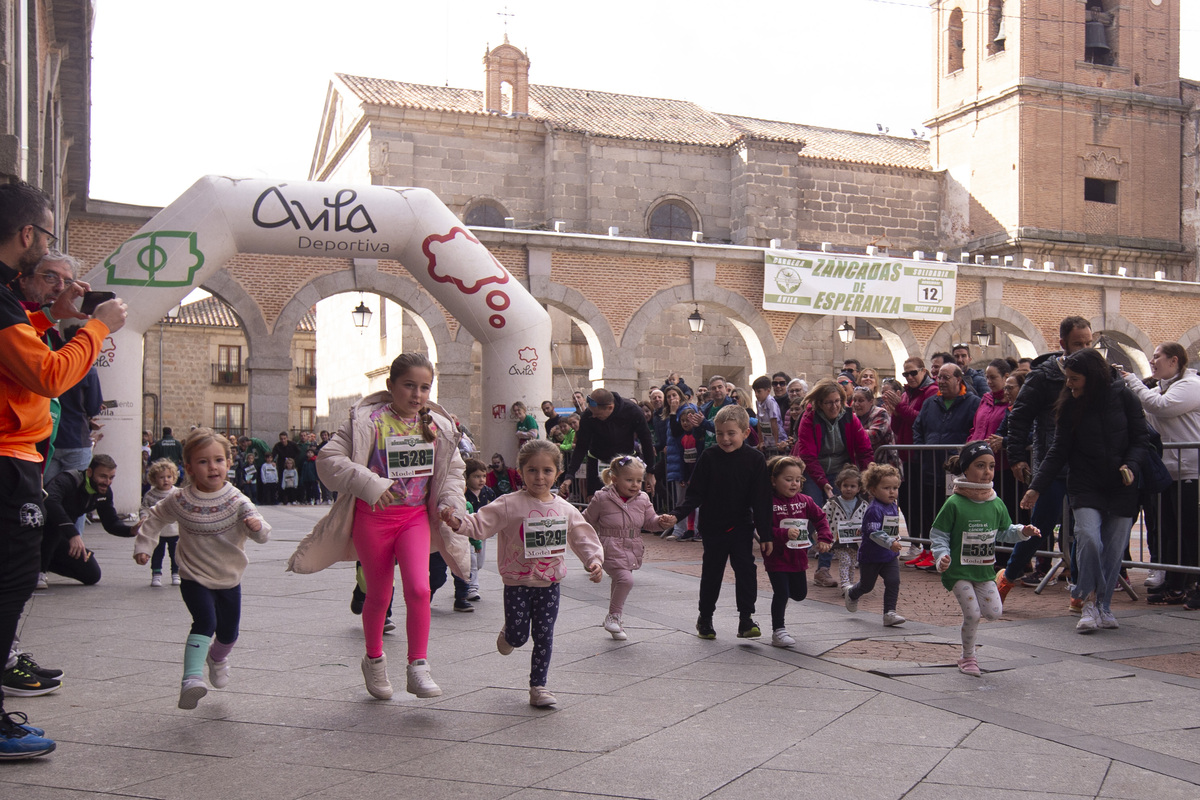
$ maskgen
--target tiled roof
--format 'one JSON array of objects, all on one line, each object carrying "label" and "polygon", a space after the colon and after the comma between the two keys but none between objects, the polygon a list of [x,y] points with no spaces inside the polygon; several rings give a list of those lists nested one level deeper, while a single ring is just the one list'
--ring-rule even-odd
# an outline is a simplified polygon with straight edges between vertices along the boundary
[{"label": "tiled roof", "polygon": [[[797,143],[803,156],[920,169],[929,169],[928,143],[924,141],[713,113],[692,102],[531,84],[529,88],[529,118],[549,122],[554,128],[607,137],[706,146],[726,147],[744,139]],[[484,115],[482,91],[424,85],[337,73],[338,79],[363,102],[377,105]]]},{"label": "tiled roof", "polygon": [[723,114],[724,119],[753,139],[803,142],[802,157],[906,167],[916,169],[930,169],[929,149],[927,140],[911,139],[792,123],[763,120]]},{"label": "tiled roof", "polygon": [[[215,297],[209,297],[198,301],[180,306],[180,314],[174,319],[164,316],[160,322],[169,325],[214,327],[223,328],[240,328],[241,324],[231,307]],[[316,328],[315,314],[311,308],[298,323],[296,330],[303,332],[315,332]]]}]

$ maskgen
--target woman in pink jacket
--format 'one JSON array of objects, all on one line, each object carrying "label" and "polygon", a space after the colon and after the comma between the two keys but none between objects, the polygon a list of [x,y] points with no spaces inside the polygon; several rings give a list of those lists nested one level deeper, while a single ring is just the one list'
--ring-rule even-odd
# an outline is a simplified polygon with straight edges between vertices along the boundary
[{"label": "woman in pink jacket", "polygon": [[[806,465],[804,492],[820,507],[838,494],[832,481],[844,466],[852,464],[863,470],[874,461],[873,449],[867,433],[853,411],[845,406],[842,392],[832,379],[823,379],[817,383],[805,399],[807,407],[799,423],[796,442],[790,454]],[[818,586],[829,587],[838,585],[829,572],[833,555],[822,552],[818,557],[818,568],[812,580]]]},{"label": "woman in pink jacket", "polygon": [[641,530],[661,531],[670,526],[663,523],[667,517],[656,514],[648,496],[641,490],[646,466],[637,456],[618,456],[600,475],[605,487],[594,495],[583,516],[596,530],[604,549],[603,569],[612,579],[609,613],[602,624],[615,640],[622,641],[628,639],[621,622],[624,603],[633,586],[632,571],[639,569],[642,564],[644,545],[640,535]]}]

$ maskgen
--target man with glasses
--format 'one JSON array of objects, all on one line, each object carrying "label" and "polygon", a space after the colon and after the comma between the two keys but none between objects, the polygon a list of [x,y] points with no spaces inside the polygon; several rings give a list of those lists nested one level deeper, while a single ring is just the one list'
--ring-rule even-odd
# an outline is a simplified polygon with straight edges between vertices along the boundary
[{"label": "man with glasses", "polygon": [[[81,380],[96,359],[105,337],[124,326],[126,311],[124,302],[115,299],[99,305],[94,315],[64,347],[54,352],[39,338],[60,319],[87,319],[73,307],[88,287],[80,281],[64,288],[50,308],[29,314],[9,286],[20,273],[34,271],[54,241],[54,221],[48,196],[25,183],[0,185],[0,485],[5,488],[0,494],[0,654],[9,655],[22,611],[36,584],[45,514],[39,446],[53,430],[49,401]],[[56,746],[40,729],[27,725],[24,715],[6,713],[0,707],[0,757],[7,759],[31,758],[51,752]],[[12,669],[23,668],[18,658]]]},{"label": "man with glasses", "polygon": [[[102,397],[98,371],[93,366],[84,379],[57,397],[58,420],[43,476],[43,483],[48,484],[59,472],[86,469],[92,459],[91,419],[99,415],[102,409]],[[79,270],[79,265],[75,258],[51,249],[32,270],[18,277],[14,291],[22,298],[28,310],[51,306],[64,291],[75,283]],[[61,348],[65,340],[56,328],[51,328],[43,338],[54,351]],[[78,526],[82,531],[82,517]]]}]

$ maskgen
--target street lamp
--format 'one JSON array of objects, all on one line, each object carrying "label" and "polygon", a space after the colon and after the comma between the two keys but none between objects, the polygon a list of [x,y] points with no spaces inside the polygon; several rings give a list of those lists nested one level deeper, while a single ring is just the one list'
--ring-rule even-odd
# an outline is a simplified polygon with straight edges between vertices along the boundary
[{"label": "street lamp", "polygon": [[692,333],[699,333],[703,331],[704,325],[704,319],[696,306],[693,312],[687,319]]},{"label": "street lamp", "polygon": [[1107,362],[1109,350],[1109,343],[1102,331],[1098,335],[1095,348],[1106,362]]},{"label": "street lamp", "polygon": [[355,327],[361,329],[365,329],[370,323],[373,313],[365,304],[360,298],[360,303],[351,313],[353,322]]},{"label": "street lamp", "polygon": [[981,348],[987,348],[991,344],[992,338],[991,334],[986,325],[981,324],[980,328],[973,334],[976,344]]},{"label": "street lamp", "polygon": [[838,337],[843,345],[847,345],[853,343],[855,339],[855,331],[848,321],[845,321],[837,330]]}]

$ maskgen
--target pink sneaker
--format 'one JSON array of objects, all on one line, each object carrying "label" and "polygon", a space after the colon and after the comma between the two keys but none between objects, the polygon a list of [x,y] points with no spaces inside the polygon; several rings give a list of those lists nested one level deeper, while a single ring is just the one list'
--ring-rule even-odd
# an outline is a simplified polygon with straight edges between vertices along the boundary
[{"label": "pink sneaker", "polygon": [[959,671],[965,674],[976,677],[981,677],[982,673],[978,665],[977,660],[974,656],[963,658],[958,660],[957,665]]}]

